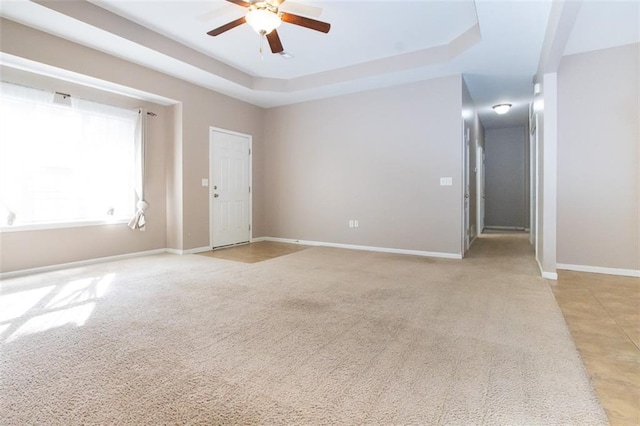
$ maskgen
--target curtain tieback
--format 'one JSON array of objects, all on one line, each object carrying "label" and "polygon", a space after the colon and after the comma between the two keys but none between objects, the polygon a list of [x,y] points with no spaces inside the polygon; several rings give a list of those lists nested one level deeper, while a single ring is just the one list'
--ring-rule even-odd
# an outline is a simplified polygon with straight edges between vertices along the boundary
[{"label": "curtain tieback", "polygon": [[143,213],[147,211],[149,207],[149,205],[146,201],[142,200],[139,200],[136,205],[137,209],[143,212]]}]

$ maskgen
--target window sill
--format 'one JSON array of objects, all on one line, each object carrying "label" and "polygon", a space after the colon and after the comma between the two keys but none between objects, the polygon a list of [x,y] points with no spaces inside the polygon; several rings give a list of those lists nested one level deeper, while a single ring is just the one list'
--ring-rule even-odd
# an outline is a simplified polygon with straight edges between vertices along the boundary
[{"label": "window sill", "polygon": [[127,224],[130,219],[120,218],[121,219],[105,220],[92,220],[68,222],[46,223],[39,223],[10,226],[0,226],[0,233],[43,230],[53,229],[74,228],[99,226],[112,225]]}]

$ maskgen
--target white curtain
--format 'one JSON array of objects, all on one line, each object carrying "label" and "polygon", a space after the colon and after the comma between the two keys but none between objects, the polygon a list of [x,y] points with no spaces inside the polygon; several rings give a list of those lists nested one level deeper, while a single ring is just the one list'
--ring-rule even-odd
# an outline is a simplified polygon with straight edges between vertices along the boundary
[{"label": "white curtain", "polygon": [[[11,122],[17,127],[24,124],[20,118],[7,112],[3,102],[0,107],[3,117],[2,129],[0,129],[0,138],[6,142],[0,144],[0,183],[4,183],[0,187],[0,226],[13,225],[16,218],[16,210],[20,210],[20,198],[19,189],[14,185],[8,186],[6,181],[14,177],[7,173],[22,166],[16,162],[16,151],[20,148],[8,144],[9,140],[13,139],[9,129]],[[53,103],[54,93],[30,88],[18,85],[0,82],[0,99],[13,101],[17,104],[19,108],[29,108],[33,105],[44,104],[48,104]]]},{"label": "white curtain", "polygon": [[0,82],[0,227],[47,223],[73,222],[91,220],[112,220],[129,219],[133,214],[134,139],[135,121],[138,116],[138,110],[125,109],[74,98],[71,106],[55,103],[53,92]]},{"label": "white curtain", "polygon": [[149,205],[144,198],[145,166],[145,145],[147,118],[147,111],[140,108],[136,124],[136,129],[134,145],[135,161],[134,182],[136,195],[138,200],[136,205],[137,209],[135,214],[128,225],[131,229],[135,230],[146,231],[146,222],[145,213],[148,209]]},{"label": "white curtain", "polygon": [[[9,171],[21,167],[15,160],[15,148],[6,143],[0,144],[0,169],[4,171],[1,175],[0,181],[4,181],[4,185],[0,188],[0,226],[8,225],[9,226],[13,225],[16,218],[16,210],[20,210],[19,189],[14,185],[9,187],[6,181],[14,176],[4,176]],[[0,99],[4,100],[6,99],[11,100],[18,104],[20,108],[29,108],[33,105],[44,104],[48,104],[53,103],[54,93],[46,91],[34,89],[18,85],[0,82]],[[10,123],[22,125],[20,118],[8,113],[2,107],[3,119],[3,129],[0,133],[0,137],[7,142],[13,139],[9,131]]]}]

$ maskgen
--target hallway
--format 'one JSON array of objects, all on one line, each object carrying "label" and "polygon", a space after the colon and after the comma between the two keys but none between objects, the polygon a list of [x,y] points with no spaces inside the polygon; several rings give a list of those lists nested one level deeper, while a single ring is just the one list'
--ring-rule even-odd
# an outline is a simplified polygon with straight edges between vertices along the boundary
[{"label": "hallway", "polygon": [[[640,280],[636,278],[566,271],[559,271],[558,281],[546,280],[552,290],[595,389],[612,425],[640,425]],[[528,234],[523,232],[491,231],[480,236],[473,245],[466,259],[494,262],[498,261],[522,268],[523,256],[528,256],[531,264],[535,264],[533,248],[528,244]],[[540,274],[535,266],[535,274]]]}]

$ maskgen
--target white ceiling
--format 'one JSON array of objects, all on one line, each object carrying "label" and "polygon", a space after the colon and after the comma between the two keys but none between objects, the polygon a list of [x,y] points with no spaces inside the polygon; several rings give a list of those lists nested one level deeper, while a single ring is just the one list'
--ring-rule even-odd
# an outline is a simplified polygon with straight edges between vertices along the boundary
[{"label": "white ceiling", "polygon": [[[207,36],[206,32],[243,16],[246,12],[245,8],[225,1],[185,2],[166,1],[151,9],[148,1],[91,0],[95,4],[220,60],[253,76],[290,79],[436,46],[447,44],[476,23],[476,13],[473,0],[463,0],[451,2],[366,2],[362,1],[307,3],[322,8],[318,18],[332,24],[331,32],[325,34],[283,22],[278,31],[286,51],[294,56],[295,60],[285,60],[281,56],[271,54],[266,42],[264,59],[259,53],[260,37],[249,25],[243,25],[216,37]],[[284,11],[291,6],[305,4],[297,0],[287,0],[281,5]],[[367,13],[358,13],[365,9]],[[393,19],[386,18],[391,14]]]},{"label": "white ceiling", "polygon": [[572,34],[565,48],[564,55],[575,54],[629,44],[635,42],[640,42],[640,1],[634,0],[624,1],[587,1],[582,4],[574,26]]},{"label": "white ceiling", "polygon": [[[206,32],[243,15],[244,8],[222,0],[195,1],[133,0],[79,0],[51,2],[20,0],[0,0],[0,15],[7,18],[264,107],[270,107],[455,74],[463,74],[486,128],[525,124],[532,90],[532,78],[537,69],[552,4],[552,0],[480,0],[348,1],[326,0],[322,1],[286,0],[281,9],[332,23],[331,32],[324,34],[285,23],[278,30],[285,50],[294,56],[290,60],[271,54],[267,43],[263,59],[259,53],[260,37],[246,24],[216,37],[207,36]],[[564,53],[570,54],[639,41],[640,0],[614,1],[586,1],[582,5]],[[502,102],[515,104],[511,113],[500,117],[491,111],[491,105]]]}]

